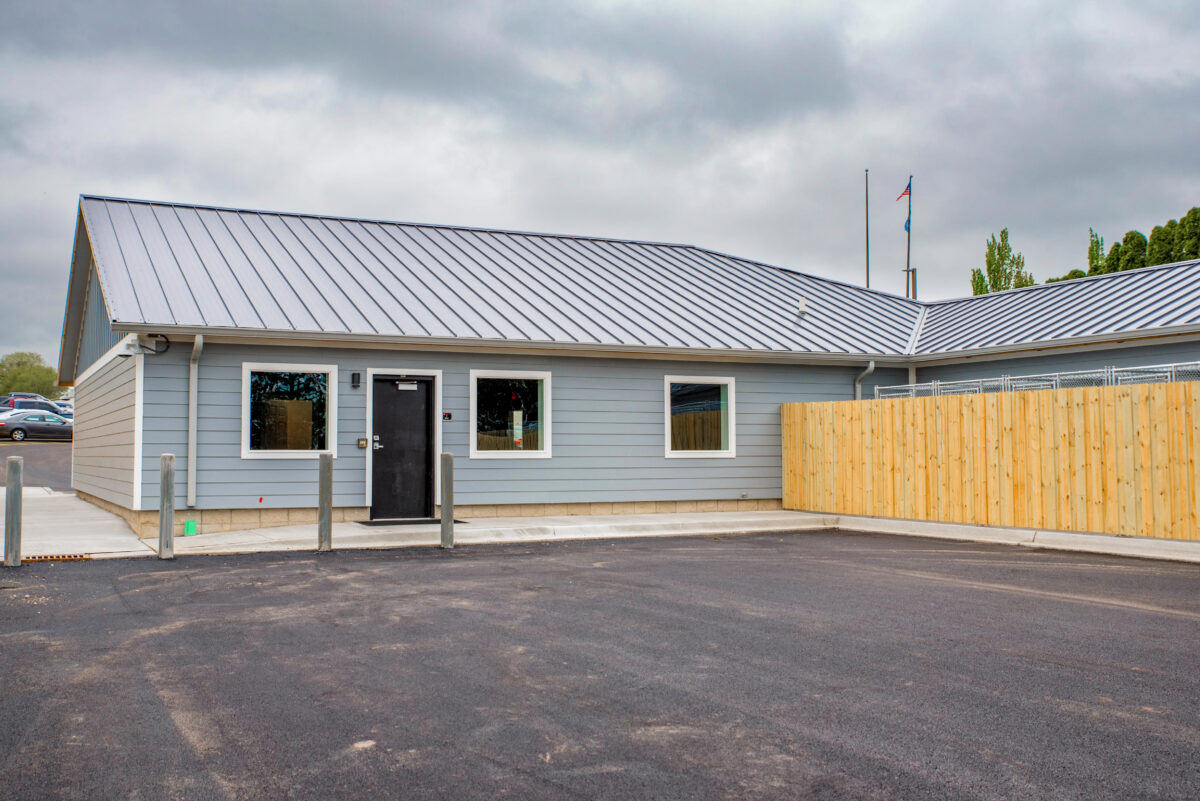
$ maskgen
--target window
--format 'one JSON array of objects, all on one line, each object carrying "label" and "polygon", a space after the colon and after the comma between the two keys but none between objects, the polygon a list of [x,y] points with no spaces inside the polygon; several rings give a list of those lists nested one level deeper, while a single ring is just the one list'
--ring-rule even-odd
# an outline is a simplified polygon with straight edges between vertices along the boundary
[{"label": "window", "polygon": [[665,409],[665,455],[669,458],[734,458],[736,450],[735,427],[735,379],[730,377],[692,376],[668,376],[664,379]]},{"label": "window", "polygon": [[305,365],[242,363],[242,421],[241,442],[242,458],[316,458],[322,451],[336,454],[337,384],[337,367],[329,365]]},{"label": "window", "polygon": [[471,429],[470,458],[549,458],[551,454],[550,397],[550,373],[472,370],[470,374],[470,423]]}]

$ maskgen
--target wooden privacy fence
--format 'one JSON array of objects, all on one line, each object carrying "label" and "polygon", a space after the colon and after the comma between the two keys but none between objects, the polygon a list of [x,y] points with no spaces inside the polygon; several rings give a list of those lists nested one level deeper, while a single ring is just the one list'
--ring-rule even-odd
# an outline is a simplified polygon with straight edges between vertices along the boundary
[{"label": "wooden privacy fence", "polygon": [[918,398],[783,405],[784,508],[846,514],[1196,540],[1200,531],[1200,382],[1182,382]]}]

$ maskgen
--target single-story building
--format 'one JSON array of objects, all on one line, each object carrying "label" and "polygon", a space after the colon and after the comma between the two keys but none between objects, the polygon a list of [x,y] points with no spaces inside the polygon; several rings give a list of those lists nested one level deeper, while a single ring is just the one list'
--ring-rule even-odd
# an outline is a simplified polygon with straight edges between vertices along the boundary
[{"label": "single-story building", "polygon": [[318,454],[333,453],[335,520],[422,518],[435,514],[440,450],[455,454],[455,498],[465,516],[779,508],[781,493],[780,405],[785,402],[848,399],[882,384],[1200,360],[1200,262],[1194,261],[959,300],[922,302],[687,245],[388,222],[82,196],[79,205],[58,378],[75,389],[74,487],[81,496],[122,515],[145,537],[156,531],[161,453],[177,454],[177,521],[195,519],[207,531],[315,520]]}]

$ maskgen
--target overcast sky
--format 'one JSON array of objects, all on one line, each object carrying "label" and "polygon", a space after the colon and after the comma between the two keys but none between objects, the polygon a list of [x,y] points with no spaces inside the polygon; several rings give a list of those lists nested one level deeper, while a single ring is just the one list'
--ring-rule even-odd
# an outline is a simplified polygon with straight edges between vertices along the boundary
[{"label": "overcast sky", "polygon": [[351,216],[685,242],[858,283],[863,281],[863,169],[871,168],[871,286],[903,294],[905,204],[894,200],[914,173],[912,255],[925,299],[969,295],[969,269],[982,264],[985,238],[1005,226],[1038,280],[1085,265],[1089,225],[1112,242],[1133,227],[1144,231],[1200,203],[1200,16],[1193,1],[1120,3],[784,2],[426,2],[187,0],[64,3],[51,0],[0,0],[0,353],[29,349],[56,361],[79,193]]}]

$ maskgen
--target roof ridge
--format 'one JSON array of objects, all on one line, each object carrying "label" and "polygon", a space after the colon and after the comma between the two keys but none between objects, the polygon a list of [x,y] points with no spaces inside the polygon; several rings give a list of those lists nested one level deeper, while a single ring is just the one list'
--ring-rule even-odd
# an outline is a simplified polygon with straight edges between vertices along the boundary
[{"label": "roof ridge", "polygon": [[921,336],[929,311],[929,304],[923,304],[917,319],[914,324],[912,333],[909,340],[906,345],[904,351],[905,355],[916,355],[916,348]]},{"label": "roof ridge", "polygon": [[820,275],[802,270],[738,256],[708,247],[686,243],[604,236],[540,232],[479,226],[445,224],[296,212],[194,203],[187,203],[82,193],[79,198],[105,202],[134,203],[158,206],[268,215],[389,225],[397,225],[444,230],[452,230],[502,234],[553,239],[567,239],[653,246],[695,250],[738,262],[801,276],[906,303],[924,303],[880,290],[861,286],[851,282]]},{"label": "roof ridge", "polygon": [[553,233],[475,226],[417,222],[409,221],[284,211],[204,204],[175,202],[82,193],[79,198],[106,202],[133,203],[160,206],[288,217],[305,218],[386,225],[396,225],[445,230],[454,230],[527,236],[543,238],[586,240],[680,248],[693,248],[697,246],[683,243],[576,234]]}]

